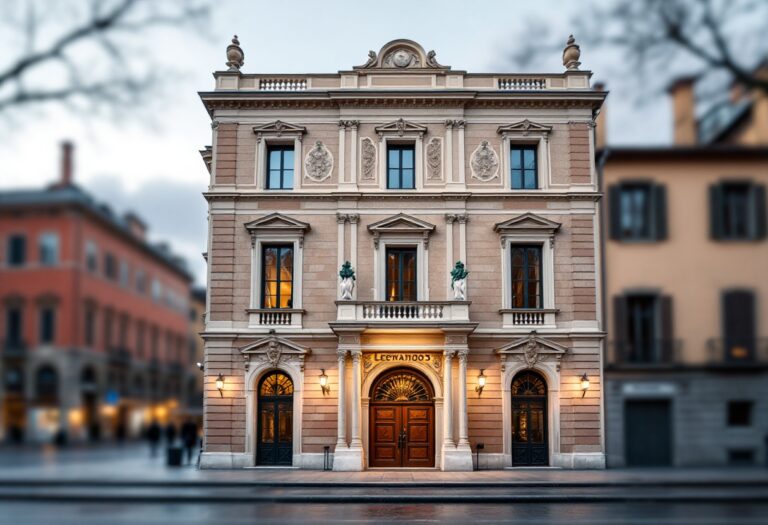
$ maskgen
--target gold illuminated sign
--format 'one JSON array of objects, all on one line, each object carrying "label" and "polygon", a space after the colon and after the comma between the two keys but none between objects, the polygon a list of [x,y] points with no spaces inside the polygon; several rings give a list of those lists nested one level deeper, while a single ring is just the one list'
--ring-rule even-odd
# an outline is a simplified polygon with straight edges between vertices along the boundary
[{"label": "gold illuminated sign", "polygon": [[373,353],[373,362],[413,362],[430,363],[436,358],[432,354],[422,353]]}]

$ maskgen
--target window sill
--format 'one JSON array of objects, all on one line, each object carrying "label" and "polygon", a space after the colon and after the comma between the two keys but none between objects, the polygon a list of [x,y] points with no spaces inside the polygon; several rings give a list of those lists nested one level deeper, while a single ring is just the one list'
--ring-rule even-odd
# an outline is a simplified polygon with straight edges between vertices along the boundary
[{"label": "window sill", "polygon": [[291,308],[258,308],[252,309],[250,308],[245,310],[249,315],[249,328],[256,328],[266,326],[286,326],[296,328],[302,328],[302,317],[306,310]]}]

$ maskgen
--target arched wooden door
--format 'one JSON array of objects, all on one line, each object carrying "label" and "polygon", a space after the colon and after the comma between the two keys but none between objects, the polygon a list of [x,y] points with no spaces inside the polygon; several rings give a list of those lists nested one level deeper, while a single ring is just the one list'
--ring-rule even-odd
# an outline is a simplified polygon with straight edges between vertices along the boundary
[{"label": "arched wooden door", "polygon": [[411,369],[397,369],[382,375],[375,383],[371,392],[370,412],[369,463],[371,467],[434,467],[434,409],[433,392],[429,381],[419,373]]},{"label": "arched wooden door", "polygon": [[257,406],[259,411],[257,437],[257,453],[256,464],[261,465],[291,465],[293,454],[293,384],[290,378],[282,372],[276,371],[268,374],[262,378],[259,385]]},{"label": "arched wooden door", "polygon": [[537,373],[530,371],[525,371],[516,375],[511,385],[512,401],[512,466],[541,466],[548,465],[547,408],[547,388],[544,379]]}]

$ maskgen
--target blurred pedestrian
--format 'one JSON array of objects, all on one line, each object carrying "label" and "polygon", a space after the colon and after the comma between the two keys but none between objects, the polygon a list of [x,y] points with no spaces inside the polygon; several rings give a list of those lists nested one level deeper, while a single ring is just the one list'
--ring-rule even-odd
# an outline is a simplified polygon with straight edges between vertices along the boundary
[{"label": "blurred pedestrian", "polygon": [[161,429],[157,421],[153,420],[148,428],[147,433],[147,438],[149,442],[150,446],[151,453],[151,457],[155,457],[157,453],[157,449],[161,436]]},{"label": "blurred pedestrian", "polygon": [[166,443],[168,447],[172,447],[175,442],[177,434],[177,429],[173,422],[169,422],[165,429],[165,433]]},{"label": "blurred pedestrian", "polygon": [[191,459],[198,440],[198,429],[196,424],[191,419],[187,419],[181,427],[181,436],[182,444],[185,450],[187,458],[187,462],[191,464]]}]

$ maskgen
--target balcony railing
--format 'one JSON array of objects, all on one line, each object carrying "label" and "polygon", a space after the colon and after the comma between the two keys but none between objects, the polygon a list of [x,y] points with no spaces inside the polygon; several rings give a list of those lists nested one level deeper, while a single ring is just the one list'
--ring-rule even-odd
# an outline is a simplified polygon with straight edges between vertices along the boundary
[{"label": "balcony railing", "polygon": [[731,339],[723,338],[714,338],[707,341],[708,359],[709,366],[724,367],[748,367],[758,365],[768,365],[768,338],[735,338]]},{"label": "balcony railing", "polygon": [[400,302],[378,301],[337,301],[337,321],[371,323],[422,323],[463,322],[469,321],[469,301],[414,301]]},{"label": "balcony railing", "polygon": [[546,78],[528,77],[510,77],[508,78],[498,78],[498,89],[506,91],[519,91],[542,90],[547,89]]},{"label": "balcony railing", "polygon": [[304,78],[263,78],[259,80],[259,90],[264,91],[303,91],[307,89],[307,80]]},{"label": "balcony railing", "polygon": [[304,310],[300,309],[275,308],[275,309],[248,309],[249,319],[249,326],[254,327],[266,326],[273,327],[277,326],[290,327],[301,327],[301,321]]},{"label": "balcony railing", "polygon": [[559,310],[555,309],[502,309],[500,312],[503,318],[503,325],[506,328],[533,327],[555,326],[555,321],[556,315]]},{"label": "balcony railing", "polygon": [[640,344],[624,341],[609,342],[609,362],[613,365],[626,366],[630,367],[635,366],[639,367],[650,366],[670,366],[681,363],[682,341],[678,340],[658,339],[653,339]]}]

